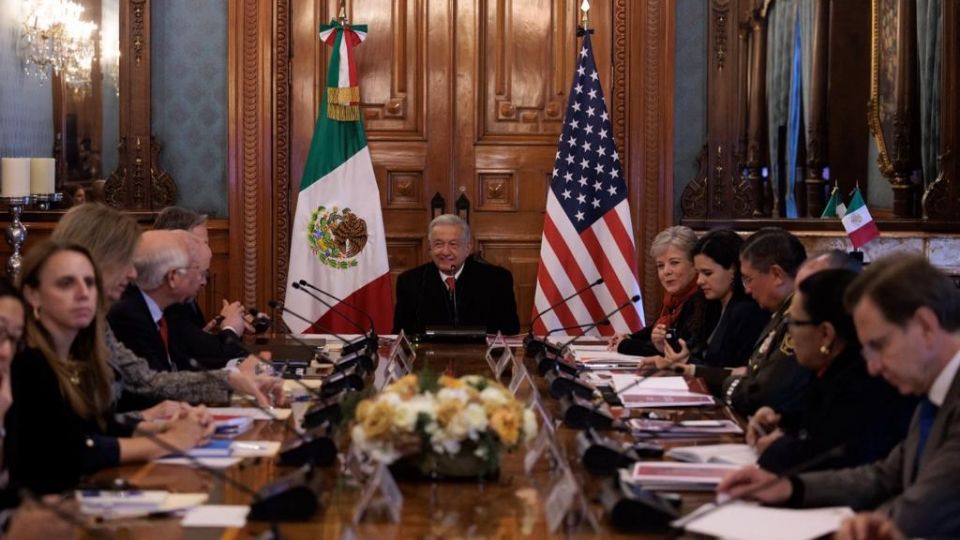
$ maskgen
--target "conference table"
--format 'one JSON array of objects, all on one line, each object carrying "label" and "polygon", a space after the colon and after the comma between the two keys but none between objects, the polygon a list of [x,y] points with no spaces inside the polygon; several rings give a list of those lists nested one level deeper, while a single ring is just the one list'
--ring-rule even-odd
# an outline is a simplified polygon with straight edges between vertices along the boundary
[{"label": "conference table", "polygon": [[[556,431],[557,442],[565,451],[572,471],[599,522],[600,530],[595,532],[581,520],[553,535],[549,534],[543,505],[559,474],[546,458],[538,462],[529,476],[524,471],[524,449],[503,454],[498,479],[462,481],[397,481],[404,500],[400,523],[392,523],[384,512],[370,512],[357,525],[353,524],[354,509],[364,487],[338,465],[318,469],[321,508],[308,522],[275,524],[249,521],[242,529],[182,528],[176,517],[110,521],[97,525],[125,538],[199,539],[204,538],[255,538],[275,527],[282,538],[386,539],[427,538],[483,538],[512,539],[560,536],[571,538],[676,538],[672,533],[622,534],[613,529],[599,502],[599,492],[608,479],[592,476],[579,464],[576,440],[578,432],[559,425]],[[249,504],[252,495],[240,485],[255,490],[293,470],[278,466],[272,458],[247,458],[237,465],[221,471],[228,481],[213,473],[188,466],[148,464],[114,468],[97,473],[96,480],[124,479],[141,489],[163,489],[175,492],[208,492],[210,504]],[[491,376],[483,344],[416,344],[415,372],[424,368],[453,375],[478,374]],[[257,421],[252,429],[238,439],[292,441],[294,436],[278,422]],[[730,418],[742,423],[725,406],[711,409],[678,409],[665,411],[681,419]],[[524,360],[542,396],[547,413],[560,419],[560,403],[548,395],[545,380],[537,376],[532,357]],[[680,511],[684,514],[713,499],[712,492],[683,492]],[[689,381],[693,390],[704,388],[698,381]],[[711,439],[704,442],[738,442],[728,437],[724,440]],[[684,439],[683,445],[697,442]],[[667,448],[671,441],[662,441]]]}]

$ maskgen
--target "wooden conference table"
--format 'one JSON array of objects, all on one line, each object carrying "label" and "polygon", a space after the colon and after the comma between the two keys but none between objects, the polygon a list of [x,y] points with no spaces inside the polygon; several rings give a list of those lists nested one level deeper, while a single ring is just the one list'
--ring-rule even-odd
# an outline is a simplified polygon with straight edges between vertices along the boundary
[{"label": "wooden conference table", "polygon": [[[524,450],[503,454],[499,479],[485,482],[398,482],[404,499],[402,521],[396,525],[379,515],[352,526],[353,510],[363,487],[340,474],[337,466],[319,470],[322,478],[321,508],[309,522],[279,524],[280,537],[290,539],[323,538],[430,539],[481,538],[512,539],[549,537],[543,505],[557,476],[543,459],[529,477],[523,472]],[[115,468],[98,473],[98,479],[123,478],[143,489],[164,489],[176,492],[205,492],[210,494],[209,504],[249,504],[250,495],[207,472],[184,466],[151,464]],[[101,525],[122,538],[150,539],[253,538],[270,529],[269,523],[250,522],[242,529],[183,529],[176,518],[116,521]],[[577,461],[576,432],[561,426],[557,431],[557,440],[565,449],[573,471],[599,519],[601,530],[596,534],[583,524],[556,535],[572,538],[670,538],[662,534],[620,534],[612,528],[598,501],[601,484],[609,480],[589,475]],[[417,348],[416,371],[428,365],[432,371],[447,371],[455,375],[474,374],[491,375],[484,357],[485,345],[419,344]],[[290,471],[274,464],[274,459],[247,459],[223,472],[226,476],[255,490]],[[258,422],[239,439],[291,441],[292,436],[278,423]],[[735,418],[726,408],[675,410],[683,419],[708,418]],[[526,358],[527,365],[542,394],[548,412],[558,419],[560,413],[558,402],[549,397],[543,379],[535,375],[532,359]],[[684,492],[681,511],[685,514],[713,498],[712,493]],[[693,444],[689,440],[678,444]]]}]

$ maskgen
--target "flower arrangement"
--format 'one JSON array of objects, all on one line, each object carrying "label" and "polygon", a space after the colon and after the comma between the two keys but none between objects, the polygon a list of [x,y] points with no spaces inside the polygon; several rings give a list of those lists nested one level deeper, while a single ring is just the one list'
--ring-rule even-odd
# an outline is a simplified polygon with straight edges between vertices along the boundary
[{"label": "flower arrangement", "polygon": [[458,457],[477,462],[480,466],[479,474],[488,474],[498,469],[500,449],[514,450],[535,437],[538,429],[535,414],[515,399],[503,385],[481,376],[471,375],[458,378],[421,373],[407,375],[388,386],[380,393],[358,403],[350,433],[354,445],[374,460],[389,464],[401,458],[430,457],[429,461],[435,468],[438,457]]}]

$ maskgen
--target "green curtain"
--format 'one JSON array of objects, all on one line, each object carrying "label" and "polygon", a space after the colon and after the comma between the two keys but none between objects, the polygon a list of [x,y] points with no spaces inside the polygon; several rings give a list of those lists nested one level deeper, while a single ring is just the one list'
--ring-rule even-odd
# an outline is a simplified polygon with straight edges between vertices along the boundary
[{"label": "green curtain", "polygon": [[916,0],[917,16],[917,30],[920,97],[921,156],[924,185],[929,185],[937,176],[937,157],[940,149],[941,49],[942,19],[941,0]]}]

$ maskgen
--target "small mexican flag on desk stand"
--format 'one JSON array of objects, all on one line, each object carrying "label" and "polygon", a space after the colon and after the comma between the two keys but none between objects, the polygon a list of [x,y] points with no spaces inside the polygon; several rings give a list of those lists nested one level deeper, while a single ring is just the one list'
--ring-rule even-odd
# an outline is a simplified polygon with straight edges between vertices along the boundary
[{"label": "small mexican flag on desk stand", "polygon": [[841,219],[843,225],[852,243],[855,251],[875,238],[880,234],[877,226],[871,216],[859,189],[859,187],[856,187],[846,212]]},{"label": "small mexican flag on desk stand", "polygon": [[[293,285],[302,279],[370,313],[379,328],[389,330],[393,324],[392,294],[379,193],[360,113],[360,96],[354,50],[366,37],[366,25],[351,25],[342,14],[342,19],[320,27],[320,38],[332,48],[327,81],[301,183],[291,237],[291,247],[285,303],[291,312],[304,315],[310,324],[292,316],[284,316],[284,322],[295,332],[326,332],[357,333],[357,325],[301,291],[294,290]],[[336,309],[360,321],[367,320],[359,313],[342,305]],[[337,301],[329,301],[336,308]]]}]

